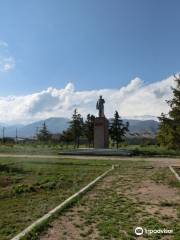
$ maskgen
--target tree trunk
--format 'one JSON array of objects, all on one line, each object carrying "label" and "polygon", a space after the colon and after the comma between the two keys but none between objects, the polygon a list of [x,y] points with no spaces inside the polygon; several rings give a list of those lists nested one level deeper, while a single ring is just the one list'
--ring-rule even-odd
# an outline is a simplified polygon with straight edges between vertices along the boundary
[{"label": "tree trunk", "polygon": [[78,136],[77,143],[77,148],[79,148],[79,138]]}]

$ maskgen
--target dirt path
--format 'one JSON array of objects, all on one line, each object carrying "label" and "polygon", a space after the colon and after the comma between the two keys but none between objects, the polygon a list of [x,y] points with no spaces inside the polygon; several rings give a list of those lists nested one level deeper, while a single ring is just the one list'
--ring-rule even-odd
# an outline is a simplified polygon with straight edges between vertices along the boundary
[{"label": "dirt path", "polygon": [[[61,216],[56,220],[53,223],[49,229],[45,234],[40,237],[41,240],[76,240],[85,239],[86,234],[90,236],[89,237],[88,239],[94,240],[98,237],[98,233],[93,225],[89,226],[87,225],[81,215],[84,211],[89,211],[88,207],[85,206],[77,203],[74,207],[70,209],[62,216]],[[95,200],[98,196],[98,191],[106,188],[111,185],[112,182],[114,178],[114,176],[110,175],[112,176],[105,177],[102,181],[98,183],[94,189],[87,194],[88,201],[89,200]],[[82,230],[80,227],[84,225],[85,225]]]},{"label": "dirt path", "polygon": [[[93,240],[114,239],[136,239],[134,232],[134,228],[138,226],[146,227],[152,229],[152,227],[157,228],[173,228],[180,229],[180,219],[178,219],[180,206],[180,189],[175,187],[176,183],[176,180],[167,167],[165,167],[158,163],[151,163],[152,169],[142,165],[136,166],[135,164],[128,168],[124,167],[115,170],[114,173],[106,177],[101,181],[77,203],[58,217],[55,221],[51,223],[51,227],[45,233],[41,235],[40,240],[84,240],[88,239]],[[157,239],[174,239],[173,236],[162,236]],[[140,237],[139,240],[148,239],[152,238],[148,236],[147,238]],[[179,232],[174,234],[180,234]]]}]

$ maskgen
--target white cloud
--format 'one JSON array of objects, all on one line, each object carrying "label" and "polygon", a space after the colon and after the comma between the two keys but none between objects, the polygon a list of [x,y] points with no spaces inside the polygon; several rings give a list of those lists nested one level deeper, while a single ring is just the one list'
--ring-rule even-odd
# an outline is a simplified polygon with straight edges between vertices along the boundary
[{"label": "white cloud", "polygon": [[126,117],[126,116],[130,117],[135,116],[139,117],[148,115],[159,116],[163,112],[168,112],[168,106],[165,100],[170,99],[172,95],[171,86],[175,85],[172,76],[167,79],[153,83],[148,85],[144,85],[143,81],[137,78],[129,82],[129,84],[119,89],[106,89],[86,91],[76,91],[74,86],[72,83],[68,83],[65,88],[60,89],[52,88],[51,87],[46,90],[36,93],[24,96],[18,96],[0,97],[0,122],[13,123],[17,122],[21,123],[25,123],[56,116],[57,117],[71,117],[74,108],[77,108],[80,113],[85,116],[89,113],[97,115],[96,107],[96,102],[101,94],[106,101],[105,106],[105,114],[107,117],[111,117],[117,109],[121,116]]},{"label": "white cloud", "polygon": [[3,72],[8,72],[12,70],[15,66],[15,61],[13,57],[0,57],[0,71]]},{"label": "white cloud", "polygon": [[4,41],[0,40],[0,47],[8,47],[8,43]]},{"label": "white cloud", "polygon": [[15,66],[15,60],[13,56],[12,57],[10,53],[9,52],[8,47],[8,43],[4,41],[0,41],[0,72],[2,72],[6,73],[12,70]]}]

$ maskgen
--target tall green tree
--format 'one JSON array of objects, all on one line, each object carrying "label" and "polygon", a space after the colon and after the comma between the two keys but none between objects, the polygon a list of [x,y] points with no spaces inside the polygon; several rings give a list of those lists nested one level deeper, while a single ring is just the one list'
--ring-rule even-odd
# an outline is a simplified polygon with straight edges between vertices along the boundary
[{"label": "tall green tree", "polygon": [[80,138],[83,134],[83,119],[79,113],[78,114],[77,109],[75,109],[73,114],[72,119],[70,122],[70,126],[69,130],[71,131],[74,141],[74,147],[77,148],[75,147],[79,148]]},{"label": "tall green tree", "polygon": [[37,135],[38,140],[45,142],[50,140],[51,139],[51,135],[47,128],[46,123],[44,122],[41,129],[40,129],[38,134]]},{"label": "tall green tree", "polygon": [[173,97],[172,99],[167,101],[167,103],[170,107],[170,110],[168,114],[166,114],[162,113],[160,117],[159,116],[160,124],[159,131],[157,137],[157,139],[160,145],[166,146],[169,148],[180,149],[180,74],[179,77],[175,76],[175,80],[177,84],[175,88],[172,88],[173,93]]},{"label": "tall green tree", "polygon": [[60,142],[66,143],[67,147],[69,144],[70,143],[72,143],[74,139],[73,138],[72,131],[70,129],[66,129],[68,130],[65,130],[61,133],[60,138]]},{"label": "tall green tree", "polygon": [[88,140],[89,148],[91,145],[94,146],[94,126],[95,116],[93,115],[88,114],[87,117],[87,118],[84,124],[84,134]]},{"label": "tall green tree", "polygon": [[120,143],[124,141],[124,137],[126,132],[130,130],[128,130],[129,124],[127,121],[125,124],[124,124],[122,119],[120,117],[118,112],[116,110],[114,116],[114,117],[111,122],[110,126],[109,131],[110,136],[113,142],[114,143],[115,143],[117,148],[118,148]]}]

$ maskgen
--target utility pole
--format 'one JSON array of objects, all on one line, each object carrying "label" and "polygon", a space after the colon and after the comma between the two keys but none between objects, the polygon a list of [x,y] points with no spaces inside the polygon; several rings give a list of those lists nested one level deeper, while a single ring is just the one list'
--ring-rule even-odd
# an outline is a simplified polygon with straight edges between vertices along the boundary
[{"label": "utility pole", "polygon": [[18,140],[18,131],[16,127],[16,144]]},{"label": "utility pole", "polygon": [[5,141],[5,127],[3,127],[2,131],[3,135],[2,133],[3,137],[2,135],[3,140],[3,144]]}]

